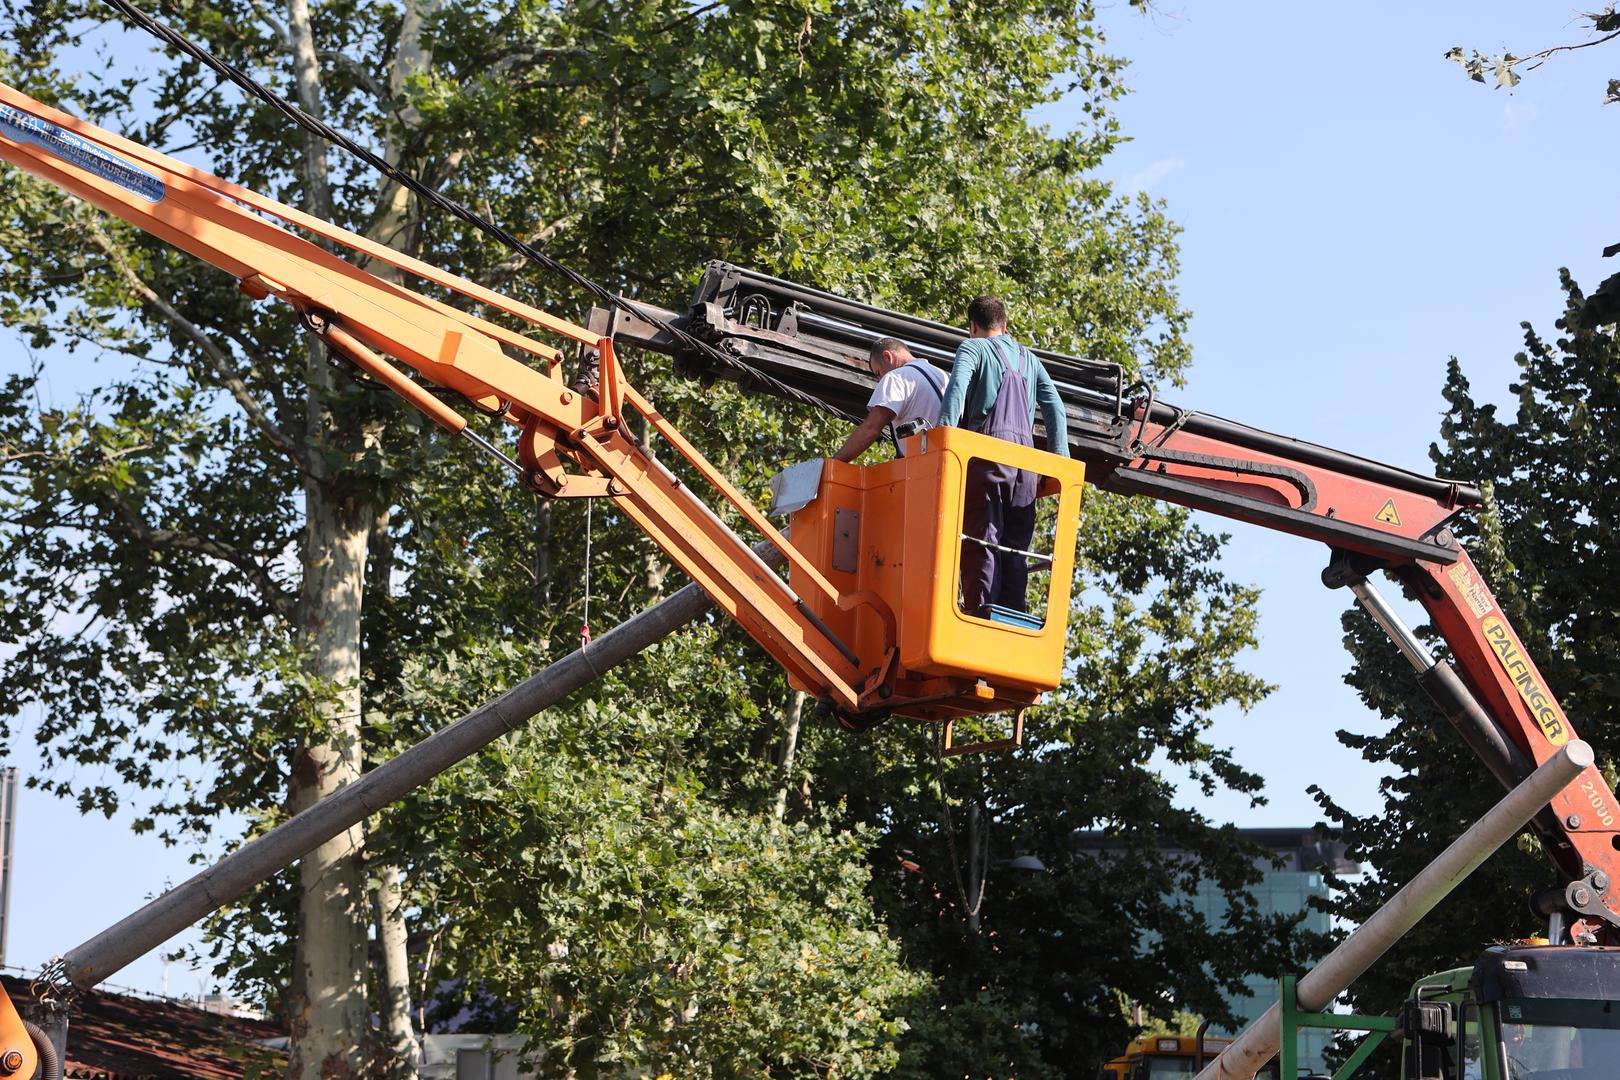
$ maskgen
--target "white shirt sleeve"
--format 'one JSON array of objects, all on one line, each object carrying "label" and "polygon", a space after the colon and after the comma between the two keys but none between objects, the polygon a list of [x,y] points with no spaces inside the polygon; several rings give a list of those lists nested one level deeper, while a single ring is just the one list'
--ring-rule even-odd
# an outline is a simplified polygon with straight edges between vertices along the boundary
[{"label": "white shirt sleeve", "polygon": [[879,379],[867,403],[868,408],[880,406],[887,408],[898,416],[904,411],[916,389],[911,381],[915,376],[901,367],[888,372]]}]

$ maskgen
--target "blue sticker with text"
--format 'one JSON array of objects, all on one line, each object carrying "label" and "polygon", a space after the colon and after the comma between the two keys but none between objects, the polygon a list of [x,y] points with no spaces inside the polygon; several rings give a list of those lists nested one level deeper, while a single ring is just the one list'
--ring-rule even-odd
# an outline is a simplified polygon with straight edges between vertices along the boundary
[{"label": "blue sticker with text", "polygon": [[58,126],[28,114],[8,105],[0,104],[0,133],[16,142],[34,145],[71,164],[128,190],[151,202],[161,202],[166,193],[165,185],[158,177]]}]

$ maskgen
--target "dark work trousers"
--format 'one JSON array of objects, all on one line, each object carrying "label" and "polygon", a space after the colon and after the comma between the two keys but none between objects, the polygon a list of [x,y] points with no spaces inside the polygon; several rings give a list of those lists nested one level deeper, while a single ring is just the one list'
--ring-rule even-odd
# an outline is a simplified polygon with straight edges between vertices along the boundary
[{"label": "dark work trousers", "polygon": [[[983,616],[986,603],[1025,612],[1028,564],[1022,552],[1030,549],[1035,523],[1036,474],[976,458],[968,466],[964,505],[961,574],[964,613]],[[1030,370],[1022,347],[999,336],[991,338],[992,348],[1003,369],[996,399],[976,431],[1020,445],[1034,445],[1026,377]]]},{"label": "dark work trousers", "polygon": [[[1031,547],[1035,523],[1034,474],[977,459],[969,464],[964,511],[963,534],[1000,547],[1026,551]],[[964,539],[962,549],[963,612],[980,615],[988,602],[1018,611],[1025,611],[1028,568],[1026,556],[990,547]]]}]

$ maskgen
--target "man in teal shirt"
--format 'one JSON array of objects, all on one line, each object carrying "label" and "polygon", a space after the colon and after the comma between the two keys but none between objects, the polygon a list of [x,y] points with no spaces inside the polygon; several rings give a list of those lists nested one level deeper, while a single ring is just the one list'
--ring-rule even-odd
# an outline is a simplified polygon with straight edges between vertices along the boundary
[{"label": "man in teal shirt", "polygon": [[[1033,416],[1038,406],[1045,424],[1047,450],[1068,457],[1067,431],[1063,404],[1047,371],[1031,351],[1006,335],[1006,306],[994,296],[979,296],[968,304],[969,338],[958,347],[942,401],[939,424],[962,427],[1026,446],[1033,446]],[[998,608],[1011,612],[1025,612],[1028,566],[1026,554],[1034,537],[1036,474],[976,458],[969,464],[964,504],[961,580],[964,613],[994,619]]]}]

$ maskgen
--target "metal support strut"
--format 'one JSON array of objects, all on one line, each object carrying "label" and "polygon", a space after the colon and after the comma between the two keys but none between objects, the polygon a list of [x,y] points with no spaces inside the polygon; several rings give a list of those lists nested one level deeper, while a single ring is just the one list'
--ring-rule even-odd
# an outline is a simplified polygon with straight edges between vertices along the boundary
[{"label": "metal support strut", "polygon": [[[234,852],[62,956],[55,967],[64,981],[82,990],[95,986],[135,959],[337,835],[511,731],[608,670],[684,627],[710,608],[712,602],[700,587],[693,583],[600,637],[536,674],[493,701],[469,713]],[[772,547],[759,552],[767,565],[779,563],[782,556]]]},{"label": "metal support strut", "polygon": [[[1470,747],[1505,788],[1511,789],[1532,772],[1532,765],[1521,749],[1508,738],[1501,727],[1466,686],[1448,661],[1437,660],[1427,646],[1405,623],[1397,611],[1367,579],[1351,578],[1347,584],[1361,606],[1386,634],[1417,673],[1419,684],[1458,731]],[[1545,841],[1555,842],[1558,835],[1556,821],[1544,820],[1537,823],[1537,833]]]},{"label": "metal support strut", "polygon": [[1384,597],[1364,578],[1350,582],[1349,587],[1361,605],[1386,633],[1421,677],[1436,665],[1436,660],[1423,642],[1414,634]]},{"label": "metal support strut", "polygon": [[[1442,900],[1496,849],[1513,837],[1546,804],[1595,760],[1591,746],[1579,740],[1565,744],[1522,784],[1515,787],[1297,983],[1297,1001],[1300,1009],[1316,1013],[1329,1007],[1333,1000]],[[1282,1007],[1278,1002],[1245,1029],[1197,1076],[1197,1080],[1227,1080],[1251,1077],[1279,1052],[1282,1030]]]}]

